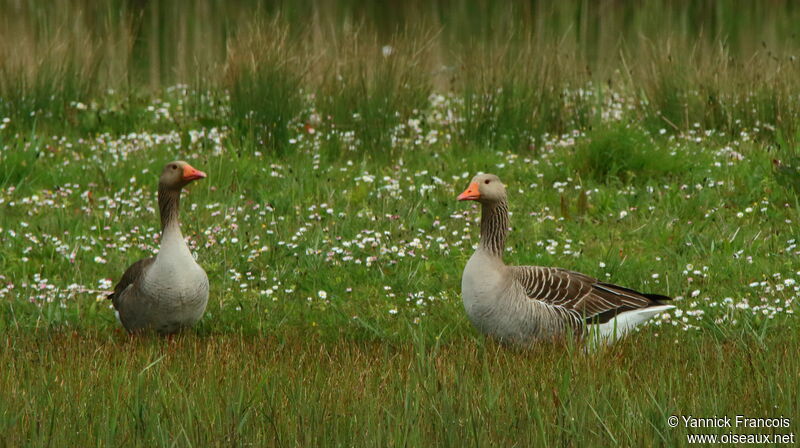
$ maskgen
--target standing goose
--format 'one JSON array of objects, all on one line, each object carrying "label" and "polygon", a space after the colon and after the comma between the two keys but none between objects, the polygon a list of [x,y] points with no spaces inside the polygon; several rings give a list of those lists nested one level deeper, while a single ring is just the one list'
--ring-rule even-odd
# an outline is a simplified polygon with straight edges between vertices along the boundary
[{"label": "standing goose", "polygon": [[193,181],[207,176],[184,161],[174,161],[165,166],[159,179],[158,202],[161,221],[161,243],[157,256],[139,260],[127,269],[109,297],[112,301],[120,321],[129,332],[151,329],[163,334],[174,333],[197,322],[203,314],[207,304],[209,287],[206,273],[196,262],[184,240],[178,219],[181,189]]},{"label": "standing goose", "polygon": [[593,335],[607,341],[613,340],[652,316],[675,307],[661,303],[672,298],[653,294],[645,294],[615,285],[601,282],[584,274],[554,267],[528,266],[508,266],[502,261],[509,221],[505,187],[497,176],[490,174],[474,176],[468,188],[456,199],[479,201],[482,206],[479,247],[466,264],[462,278],[462,296],[464,307],[473,325],[482,332],[502,341],[523,344],[575,334],[579,336]]}]

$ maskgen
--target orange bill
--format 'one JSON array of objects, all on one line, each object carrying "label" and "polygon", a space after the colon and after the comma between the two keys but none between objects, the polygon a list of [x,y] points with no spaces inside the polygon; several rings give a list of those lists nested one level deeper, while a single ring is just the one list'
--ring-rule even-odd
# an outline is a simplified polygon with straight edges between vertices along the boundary
[{"label": "orange bill", "polygon": [[190,165],[186,164],[183,169],[183,180],[189,181],[204,178],[208,176],[203,172],[196,169]]},{"label": "orange bill", "polygon": [[477,182],[472,182],[467,189],[458,196],[457,200],[461,201],[462,200],[476,200],[480,198],[479,186]]}]

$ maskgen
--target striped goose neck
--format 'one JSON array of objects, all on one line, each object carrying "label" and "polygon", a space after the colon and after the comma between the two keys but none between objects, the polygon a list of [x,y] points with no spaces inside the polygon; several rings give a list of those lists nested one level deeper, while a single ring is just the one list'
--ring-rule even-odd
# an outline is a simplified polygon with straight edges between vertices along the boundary
[{"label": "striped goose neck", "polygon": [[158,195],[158,201],[161,223],[162,233],[169,227],[179,227],[179,208],[181,191],[178,189],[170,188],[159,184]]},{"label": "striped goose neck", "polygon": [[480,246],[490,253],[502,259],[509,223],[507,200],[505,198],[497,202],[491,203],[483,203],[482,208]]}]

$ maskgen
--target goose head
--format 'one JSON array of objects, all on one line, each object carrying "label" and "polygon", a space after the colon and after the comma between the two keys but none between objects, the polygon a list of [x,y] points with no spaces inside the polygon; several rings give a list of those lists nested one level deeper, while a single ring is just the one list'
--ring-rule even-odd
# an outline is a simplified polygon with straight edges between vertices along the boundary
[{"label": "goose head", "polygon": [[179,190],[191,182],[195,180],[207,177],[205,173],[196,169],[186,162],[182,161],[174,161],[165,165],[159,180],[160,186],[174,190]]},{"label": "goose head", "polygon": [[467,200],[472,200],[487,204],[500,202],[506,198],[506,191],[505,186],[497,176],[493,174],[481,174],[473,177],[467,189],[456,198],[460,201]]}]

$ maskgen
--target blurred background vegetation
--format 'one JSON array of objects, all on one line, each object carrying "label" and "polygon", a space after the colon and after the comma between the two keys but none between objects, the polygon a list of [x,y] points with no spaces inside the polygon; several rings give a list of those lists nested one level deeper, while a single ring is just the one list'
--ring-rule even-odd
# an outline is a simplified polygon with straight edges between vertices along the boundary
[{"label": "blurred background vegetation", "polygon": [[[800,105],[799,4],[789,0],[725,2],[711,1],[642,1],[500,2],[473,0],[393,1],[342,0],[330,1],[303,0],[270,2],[207,0],[179,2],[137,0],[39,2],[1,0],[0,12],[0,115],[11,118],[17,129],[46,126],[80,133],[129,132],[137,127],[134,103],[169,86],[184,84],[198,91],[197,102],[184,105],[187,118],[229,124],[242,138],[258,138],[277,151],[287,145],[286,125],[304,110],[313,96],[315,112],[357,132],[362,140],[374,145],[384,143],[388,130],[412,111],[426,106],[431,92],[453,95],[464,105],[464,119],[455,125],[464,143],[526,147],[542,135],[592,126],[606,97],[624,93],[631,101],[628,112],[650,130],[682,131],[692,126],[733,132],[756,128],[769,142],[797,141]],[[87,119],[76,114],[74,104],[91,106],[93,100],[118,113]],[[214,102],[230,104],[230,113],[218,114]]]}]

